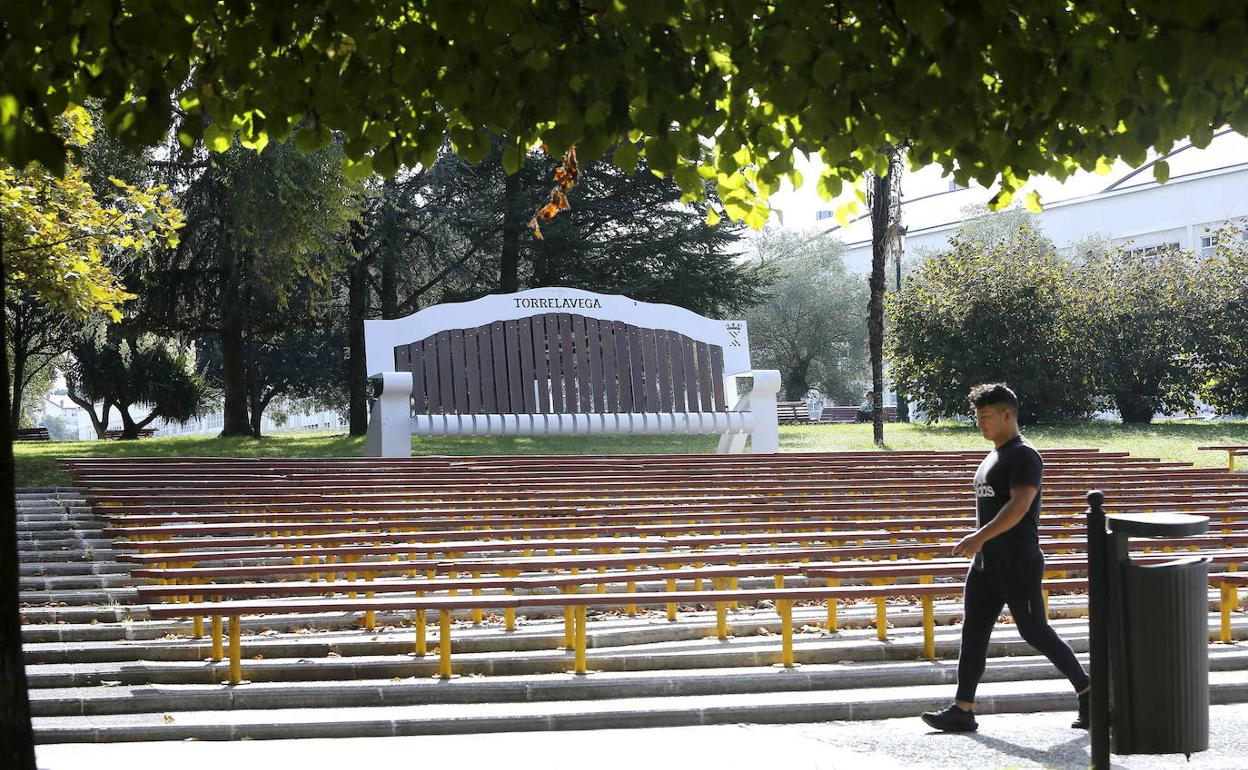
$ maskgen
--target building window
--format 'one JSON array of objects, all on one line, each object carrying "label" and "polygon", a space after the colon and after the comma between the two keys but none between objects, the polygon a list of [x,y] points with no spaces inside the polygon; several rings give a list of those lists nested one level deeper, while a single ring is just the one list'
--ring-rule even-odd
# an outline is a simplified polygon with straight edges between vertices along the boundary
[{"label": "building window", "polygon": [[815,215],[816,221],[821,221],[827,219],[832,218],[833,212],[829,210],[821,210],[817,211]]},{"label": "building window", "polygon": [[1180,248],[1179,242],[1168,242],[1149,246],[1130,248],[1126,250],[1126,254],[1131,257],[1146,257],[1155,256],[1171,250],[1176,250]]},{"label": "building window", "polygon": [[960,184],[955,181],[951,180],[948,184],[948,191],[952,192],[967,189],[967,186]]}]

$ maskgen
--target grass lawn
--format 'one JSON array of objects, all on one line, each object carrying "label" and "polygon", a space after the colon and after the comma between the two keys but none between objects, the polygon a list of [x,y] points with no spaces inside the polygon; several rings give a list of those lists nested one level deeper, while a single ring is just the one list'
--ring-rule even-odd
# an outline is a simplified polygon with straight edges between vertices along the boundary
[{"label": "grass lawn", "polygon": [[[260,439],[200,437],[170,437],[133,441],[23,442],[14,444],[18,487],[68,485],[68,477],[55,461],[59,457],[183,456],[294,457],[360,456],[363,439],[328,433],[278,434]],[[1193,422],[1181,421],[1134,427],[1105,421],[1028,428],[1024,433],[1038,447],[1094,447],[1210,467],[1225,466],[1225,453],[1199,452],[1195,447],[1208,444],[1248,444],[1248,422]],[[717,439],[712,436],[600,436],[592,437],[450,437],[413,439],[414,451],[419,454],[577,454],[684,453],[714,452]],[[889,424],[885,429],[887,450],[987,449],[987,444],[972,426],[961,424]],[[781,450],[788,452],[873,450],[870,425],[781,426]]]}]

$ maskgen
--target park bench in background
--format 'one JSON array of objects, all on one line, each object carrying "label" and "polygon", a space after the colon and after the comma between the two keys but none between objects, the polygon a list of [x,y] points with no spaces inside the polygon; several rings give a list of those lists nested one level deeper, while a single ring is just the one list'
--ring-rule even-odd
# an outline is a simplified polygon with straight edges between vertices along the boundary
[{"label": "park bench in background", "polygon": [[14,441],[51,441],[50,433],[46,427],[35,427],[33,428],[18,428]]},{"label": "park bench in background", "polygon": [[797,401],[777,402],[777,414],[779,424],[806,424],[811,422],[808,406],[805,402]]},{"label": "park bench in background", "polygon": [[[855,423],[857,418],[857,406],[825,406],[818,422],[829,423]],[[895,406],[884,406],[884,422],[897,422],[897,410]]]},{"label": "park bench in background", "polygon": [[[742,452],[747,435],[754,453],[778,452],[776,397],[780,382],[778,371],[751,369],[745,321],[715,321],[681,308],[566,288],[545,288],[430,307],[401,319],[365,322],[368,373],[380,389],[371,414],[365,448],[367,456],[409,457],[411,435],[449,435],[722,434],[719,452]],[[736,378],[753,376],[752,391],[738,402]]]},{"label": "park bench in background", "polygon": [[[113,429],[105,430],[104,438],[108,440],[120,440],[123,435],[123,430]],[[138,431],[138,439],[154,437],[156,433],[156,429],[152,428],[143,428]]]}]

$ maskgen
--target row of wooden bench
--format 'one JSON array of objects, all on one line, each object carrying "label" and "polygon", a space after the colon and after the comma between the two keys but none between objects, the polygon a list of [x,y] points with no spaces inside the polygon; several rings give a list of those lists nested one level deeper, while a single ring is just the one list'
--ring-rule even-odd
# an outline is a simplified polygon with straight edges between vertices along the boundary
[{"label": "row of wooden bench", "polygon": [[[948,453],[936,458],[913,452],[905,458],[811,456],[816,483],[777,483],[772,476],[808,472],[792,458],[622,458],[619,467],[597,458],[421,458],[388,464],[221,461],[195,465],[157,460],[70,468],[108,518],[111,532],[137,538],[170,538],[117,543],[127,557],[147,564],[133,575],[167,583],[139,589],[147,596],[194,598],[195,605],[152,606],[156,617],[216,617],[214,637],[220,647],[220,618],[246,616],[263,608],[254,602],[203,602],[203,598],[276,595],[282,611],[336,611],[356,600],[368,626],[375,611],[396,609],[375,593],[476,591],[472,595],[410,597],[436,603],[409,608],[418,612],[444,609],[449,640],[449,609],[519,611],[565,598],[565,635],[584,635],[584,607],[593,604],[665,604],[671,612],[707,580],[718,581],[716,605],[729,602],[742,575],[856,580],[851,571],[877,582],[913,577],[931,581],[965,569],[965,562],[931,560],[967,530],[948,528],[957,513],[969,520],[968,477],[980,453]],[[1210,512],[1222,533],[1173,541],[1169,547],[1203,548],[1233,570],[1243,556],[1239,514],[1247,508],[1241,477],[1093,451],[1050,452],[1046,496],[1045,547],[1049,552],[1082,550],[1076,495],[1093,485],[1109,487],[1122,508]],[[488,590],[528,590],[596,584],[604,590],[612,582],[624,582],[625,592],[602,599],[480,594]],[[837,586],[833,597],[877,599],[877,633],[886,634],[885,600],[910,586]],[[290,601],[289,597],[355,591],[356,598]],[[188,497],[171,500],[155,491],[167,478]],[[640,580],[663,581],[664,592],[635,592]],[[1077,571],[1078,565],[1058,554],[1051,563]],[[836,564],[835,559],[875,559],[872,565]],[[926,592],[960,591],[960,584],[935,585]],[[693,592],[675,591],[680,580],[696,580]],[[796,594],[773,594],[779,608]],[[1223,589],[1224,620],[1233,603]],[[235,488],[204,502],[218,487]],[[858,537],[859,546],[829,545]],[[289,577],[311,577],[316,581],[281,582]],[[363,580],[333,581],[338,574]],[[398,573],[408,579],[378,579]]]},{"label": "row of wooden bench", "polygon": [[[934,598],[960,595],[963,586],[955,583],[917,583],[865,586],[783,587],[780,575],[774,589],[735,589],[725,587],[726,577],[702,575],[715,583],[715,591],[629,592],[609,595],[574,593],[566,588],[558,595],[514,596],[515,583],[509,585],[507,594],[490,596],[422,596],[377,598],[369,591],[364,598],[356,597],[304,600],[215,601],[196,604],[190,612],[211,618],[212,659],[223,660],[222,618],[229,618],[229,682],[236,685],[242,681],[241,618],[253,615],[347,612],[373,614],[379,612],[414,612],[416,637],[413,650],[418,657],[428,654],[426,612],[435,611],[439,614],[439,676],[452,677],[451,612],[459,610],[502,609],[506,614],[509,628],[514,628],[514,612],[528,608],[563,608],[565,615],[564,646],[574,651],[573,672],[587,674],[587,608],[591,606],[666,606],[671,620],[678,604],[713,604],[716,608],[716,635],[722,639],[728,637],[727,614],[729,603],[773,600],[781,619],[781,666],[794,667],[792,606],[798,601],[828,601],[830,630],[835,630],[837,600],[875,599],[878,607],[876,625],[880,639],[887,639],[886,599],[901,597],[919,597],[923,609],[924,658],[935,659]],[[1220,588],[1221,640],[1231,641],[1231,611],[1237,607],[1237,587],[1246,583],[1244,574],[1224,572],[1210,574],[1210,583]],[[1078,578],[1045,579],[1045,592],[1086,589],[1086,581]],[[152,618],[163,619],[185,617],[189,608],[170,605],[154,605],[147,608]],[[1234,565],[1242,562],[1243,554],[1236,554]],[[813,569],[814,576],[826,574],[825,570]],[[218,586],[207,591],[226,592]],[[568,586],[583,585],[582,579]]]}]

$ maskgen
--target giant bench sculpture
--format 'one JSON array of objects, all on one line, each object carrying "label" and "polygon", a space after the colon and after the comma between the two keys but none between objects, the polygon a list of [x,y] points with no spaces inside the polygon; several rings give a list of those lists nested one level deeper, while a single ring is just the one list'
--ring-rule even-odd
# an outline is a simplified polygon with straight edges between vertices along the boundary
[{"label": "giant bench sculpture", "polygon": [[[366,456],[410,457],[411,435],[721,434],[719,452],[743,452],[747,435],[756,454],[778,451],[776,396],[781,381],[776,370],[751,370],[746,322],[713,320],[679,307],[566,288],[545,288],[433,306],[401,319],[365,322],[367,369],[376,389],[365,447]],[[750,392],[738,401],[736,379],[743,376],[754,378]]]}]

